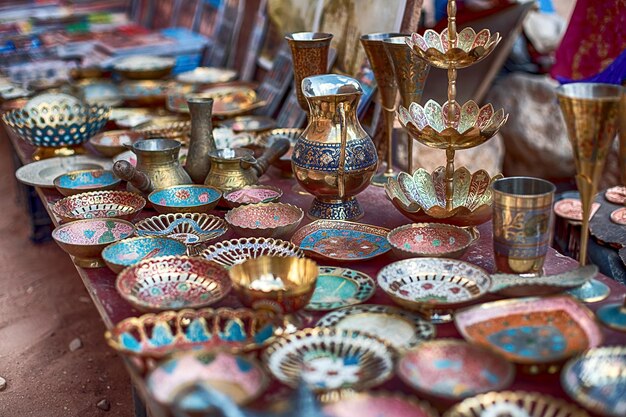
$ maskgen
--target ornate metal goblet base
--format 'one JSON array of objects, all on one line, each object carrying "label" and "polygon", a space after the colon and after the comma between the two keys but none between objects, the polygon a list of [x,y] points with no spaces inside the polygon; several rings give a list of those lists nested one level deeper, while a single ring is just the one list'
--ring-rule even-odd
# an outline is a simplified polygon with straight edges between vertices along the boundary
[{"label": "ornate metal goblet base", "polygon": [[388,182],[389,178],[397,179],[398,173],[392,169],[390,170],[385,170],[384,172],[377,174],[373,176],[370,183],[375,186],[382,187],[384,187]]},{"label": "ornate metal goblet base", "polygon": [[601,301],[607,298],[610,294],[610,290],[608,286],[601,282],[597,280],[592,278],[588,282],[577,288],[572,289],[567,291],[567,293],[582,301],[586,303],[593,303]]},{"label": "ornate metal goblet base", "polygon": [[360,219],[365,214],[355,197],[351,197],[346,200],[323,200],[316,198],[313,201],[307,213],[308,217],[315,219],[346,220],[352,220],[352,221]]},{"label": "ornate metal goblet base", "polygon": [[32,156],[33,161],[37,161],[54,157],[78,155],[81,154],[86,154],[87,152],[83,145],[79,145],[77,146],[49,147],[37,147],[35,151]]},{"label": "ornate metal goblet base", "polygon": [[604,306],[597,310],[596,314],[600,321],[607,326],[611,328],[622,332],[626,332],[626,298],[623,304],[616,303],[614,304],[609,304]]}]

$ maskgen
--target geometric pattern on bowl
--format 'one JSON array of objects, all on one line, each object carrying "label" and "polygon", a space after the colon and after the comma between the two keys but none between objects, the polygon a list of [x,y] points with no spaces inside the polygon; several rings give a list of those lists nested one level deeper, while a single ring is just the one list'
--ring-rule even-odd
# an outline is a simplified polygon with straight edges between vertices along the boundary
[{"label": "geometric pattern on bowl", "polygon": [[626,346],[610,346],[592,349],[570,360],[563,368],[561,374],[561,384],[566,393],[578,403],[597,414],[613,417],[623,417],[626,413]]},{"label": "geometric pattern on bowl", "polygon": [[456,258],[460,257],[475,240],[480,236],[476,229],[466,229],[455,226],[442,223],[413,223],[396,228],[389,232],[387,238],[394,252],[397,256],[405,258],[412,257],[437,257]]},{"label": "geometric pattern on bowl", "polygon": [[486,417],[490,416],[533,417],[590,417],[586,411],[568,402],[546,395],[517,391],[504,391],[481,394],[474,397],[468,398],[450,408],[442,417]]},{"label": "geometric pattern on bowl", "polygon": [[302,209],[293,205],[284,203],[259,203],[240,206],[232,209],[225,214],[225,219],[230,226],[241,236],[251,237],[280,238],[293,232],[300,223],[304,215]]},{"label": "geometric pattern on bowl", "polygon": [[513,381],[515,373],[514,365],[487,349],[456,339],[440,339],[425,342],[404,353],[398,362],[397,373],[401,380],[422,395],[455,402],[481,393],[506,389]]},{"label": "geometric pattern on bowl", "polygon": [[454,187],[453,202],[453,208],[450,212],[446,210],[446,198],[445,167],[441,166],[431,173],[422,168],[417,169],[412,175],[404,172],[400,173],[396,179],[390,178],[388,182],[384,187],[387,196],[398,210],[407,217],[416,222],[444,222],[459,226],[469,226],[481,224],[489,220],[492,213],[492,198],[491,183],[503,176],[499,174],[491,178],[485,170],[481,170],[471,173],[464,167],[455,170],[453,180]]},{"label": "geometric pattern on bowl", "polygon": [[216,206],[222,195],[221,191],[215,188],[202,185],[178,185],[152,191],[148,197],[149,201],[158,212],[163,213],[190,212],[197,212],[201,213],[211,210]]},{"label": "geometric pattern on bowl", "polygon": [[290,242],[271,238],[241,238],[219,242],[210,246],[201,252],[200,256],[228,268],[234,265],[242,263],[249,259],[256,258],[262,256],[275,256],[289,257],[294,256],[302,259],[305,255],[297,246]]},{"label": "geometric pattern on bowl", "polygon": [[97,191],[114,189],[122,181],[114,175],[112,171],[97,169],[95,170],[84,170],[72,171],[61,175],[55,178],[54,183],[58,191],[65,196],[77,194],[90,191]]},{"label": "geometric pattern on bowl", "polygon": [[157,314],[148,314],[138,317],[132,317],[117,323],[113,329],[106,332],[105,337],[109,345],[119,352],[133,356],[157,359],[182,350],[201,349],[205,350],[224,349],[231,353],[247,352],[260,349],[270,343],[281,330],[282,321],[281,316],[269,311],[242,308],[238,309],[223,308],[215,309],[208,308],[199,310],[185,309],[177,312],[167,311]]},{"label": "geometric pattern on bowl", "polygon": [[136,237],[119,241],[106,247],[102,252],[102,256],[107,265],[116,273],[121,272],[125,267],[131,266],[144,259],[166,256],[179,256],[187,254],[187,248],[185,244],[177,240],[165,237]]},{"label": "geometric pattern on bowl", "polygon": [[480,61],[488,56],[501,40],[499,33],[491,34],[488,29],[483,29],[477,33],[470,27],[466,27],[457,34],[456,40],[450,49],[448,28],[445,28],[440,34],[429,28],[423,35],[416,33],[412,33],[410,37],[406,37],[405,41],[414,54],[436,67],[446,69],[451,67],[462,68],[469,66]]},{"label": "geometric pattern on bowl", "polygon": [[232,287],[227,271],[218,265],[200,258],[191,258],[186,256],[174,257],[170,256],[145,259],[130,267],[123,270],[117,277],[116,286],[118,293],[127,301],[138,309],[144,311],[179,310],[185,308],[197,308],[204,307],[217,302],[226,296]]},{"label": "geometric pattern on bowl", "polygon": [[346,268],[326,266],[318,266],[319,272],[314,293],[306,308],[307,310],[322,311],[332,310],[364,302],[373,296],[376,288],[376,282],[368,275],[362,272]]},{"label": "geometric pattern on bowl", "polygon": [[332,327],[356,330],[373,335],[386,341],[398,351],[417,346],[424,341],[435,338],[436,330],[435,325],[425,320],[418,315],[390,306],[369,304],[346,307],[329,313],[324,316],[315,324],[319,327]]},{"label": "geometric pattern on bowl", "polygon": [[483,346],[501,355],[511,362],[524,365],[557,364],[587,349],[599,346],[602,342],[603,336],[592,312],[583,305],[569,296],[561,295],[541,298],[531,297],[491,302],[458,311],[455,316],[455,324],[462,336],[469,342]]},{"label": "geometric pattern on bowl", "polygon": [[56,202],[52,208],[54,214],[67,222],[81,219],[104,218],[119,218],[130,221],[142,210],[147,201],[141,196],[134,193],[123,191],[96,191],[78,194],[64,198]]},{"label": "geometric pattern on bowl", "polygon": [[330,403],[323,406],[324,415],[330,417],[379,417],[383,416],[404,417],[439,417],[438,413],[431,405],[424,401],[418,401],[414,397],[401,394],[396,392],[392,393],[380,391],[354,394],[335,402]]},{"label": "geometric pattern on bowl", "polygon": [[229,397],[236,405],[242,405],[250,402],[259,397],[267,388],[269,380],[262,367],[254,358],[234,355],[226,352],[211,352],[200,351],[190,352],[175,356],[160,363],[150,373],[146,379],[147,391],[159,404],[172,405],[175,401],[182,411],[198,413],[212,409],[212,404],[204,399],[203,391],[207,389],[216,390],[220,393]]},{"label": "geometric pattern on bowl", "polygon": [[202,213],[172,213],[164,214],[144,219],[136,224],[136,234],[139,236],[154,236],[167,237],[178,240],[188,245],[193,245],[206,242],[214,239],[226,233],[228,229],[227,223],[222,219],[213,215]]},{"label": "geometric pattern on bowl", "polygon": [[35,146],[52,147],[74,146],[82,144],[101,130],[107,122],[109,115],[109,108],[101,105],[94,105],[72,104],[62,101],[54,101],[50,103],[42,103],[26,108],[11,111],[3,114],[2,119],[11,130],[23,140]]},{"label": "geometric pattern on bowl", "polygon": [[370,388],[380,384],[392,376],[394,367],[394,353],[392,348],[385,342],[375,337],[352,330],[331,328],[310,328],[301,330],[279,339],[269,346],[263,354],[264,363],[276,379],[292,387],[296,388],[301,380],[314,392],[324,392],[342,389],[351,389],[360,390]]},{"label": "geometric pattern on bowl", "polygon": [[483,143],[495,135],[508,118],[503,109],[494,112],[493,106],[489,103],[481,108],[473,101],[468,101],[462,107],[454,101],[454,119],[449,127],[449,102],[445,102],[443,107],[433,100],[429,100],[423,107],[417,103],[411,103],[408,109],[400,106],[398,112],[399,121],[413,138],[430,147],[441,149],[451,148],[457,150],[467,149]]}]

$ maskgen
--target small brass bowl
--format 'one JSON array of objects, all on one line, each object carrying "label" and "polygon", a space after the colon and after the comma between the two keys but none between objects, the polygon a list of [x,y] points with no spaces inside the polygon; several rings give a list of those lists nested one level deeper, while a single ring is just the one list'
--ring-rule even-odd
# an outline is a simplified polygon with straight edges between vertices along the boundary
[{"label": "small brass bowl", "polygon": [[96,191],[94,192],[88,192],[66,197],[56,202],[52,207],[53,213],[65,222],[69,222],[82,219],[105,218],[118,218],[130,221],[144,208],[146,201],[142,196],[134,193],[123,191]]},{"label": "small brass bowl", "polygon": [[107,219],[99,218],[93,219],[81,220],[62,225],[56,228],[52,233],[52,237],[63,250],[71,255],[75,264],[83,268],[96,268],[106,266],[101,256],[102,250],[108,245],[133,235],[135,231],[134,225],[128,221],[117,219]]},{"label": "small brass bowl", "polygon": [[131,145],[135,142],[144,138],[142,133],[129,130],[113,130],[111,131],[103,132],[91,138],[89,142],[101,155],[108,157],[113,157],[127,150],[127,148],[123,145]]},{"label": "small brass bowl", "polygon": [[113,190],[120,184],[121,180],[114,175],[112,171],[99,169],[93,170],[81,170],[69,172],[56,177],[53,181],[55,187],[63,196],[69,196],[91,191],[98,191]]},{"label": "small brass bowl", "polygon": [[242,303],[246,306],[257,309],[265,308],[286,313],[296,312],[304,308],[309,302],[314,292],[318,275],[318,265],[312,260],[307,258],[289,257],[277,257],[264,256],[256,258],[249,259],[230,268],[229,273],[235,292]]},{"label": "small brass bowl", "polygon": [[212,187],[201,185],[177,185],[153,191],[147,198],[156,211],[162,214],[177,213],[204,213],[213,209],[222,197],[222,193],[217,189]]},{"label": "small brass bowl", "polygon": [[260,185],[246,186],[246,187],[228,192],[222,197],[226,203],[226,205],[232,208],[238,207],[243,205],[276,202],[282,197],[283,193],[280,188],[268,185],[264,185]]},{"label": "small brass bowl", "polygon": [[301,209],[293,205],[284,203],[261,203],[245,205],[235,208],[226,213],[225,218],[227,222],[240,236],[246,237],[282,238],[294,232],[302,220],[304,213]]},{"label": "small brass bowl", "polygon": [[388,233],[387,238],[395,255],[401,258],[424,257],[458,258],[462,256],[465,252],[480,236],[479,232],[474,228],[468,229],[442,223],[414,223],[395,228]]}]

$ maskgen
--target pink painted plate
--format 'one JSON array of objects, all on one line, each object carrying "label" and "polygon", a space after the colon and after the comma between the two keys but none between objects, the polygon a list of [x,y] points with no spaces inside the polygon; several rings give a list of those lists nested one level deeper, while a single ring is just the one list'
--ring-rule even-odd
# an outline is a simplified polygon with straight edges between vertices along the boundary
[{"label": "pink painted plate", "polygon": [[88,219],[85,220],[73,222],[57,227],[53,232],[53,236],[55,240],[63,244],[80,245],[106,245],[128,237],[134,235],[135,229],[132,223],[123,220],[113,219]]},{"label": "pink painted plate", "polygon": [[291,204],[279,203],[259,203],[240,206],[232,209],[224,216],[227,222],[240,236],[245,237],[282,238],[292,233],[300,223],[304,215],[303,210]]},{"label": "pink painted plate", "polygon": [[605,193],[605,198],[610,202],[615,204],[622,205],[626,204],[626,186],[616,186],[608,189]]},{"label": "pink painted plate", "polygon": [[[554,207],[554,211],[556,215],[565,219],[573,221],[582,222],[583,219],[582,214],[582,205],[579,199],[571,198],[565,198],[555,203]],[[589,217],[590,221],[600,207],[600,203],[592,202],[591,212]]]},{"label": "pink painted plate", "polygon": [[621,225],[626,225],[626,207],[624,207],[613,211],[610,215],[611,220],[615,223]]},{"label": "pink painted plate", "polygon": [[439,223],[416,223],[406,225],[396,228],[389,232],[387,238],[395,255],[402,258],[421,257],[436,257],[459,258],[480,235],[476,229],[467,229],[451,225]]},{"label": "pink painted plate", "polygon": [[274,202],[278,201],[283,194],[282,190],[276,187],[268,185],[257,185],[253,186],[249,186],[227,193],[223,197],[229,207],[237,207],[248,204],[265,203]]},{"label": "pink painted plate", "polygon": [[322,410],[327,417],[352,417],[356,416],[363,417],[437,417],[438,413],[434,408],[424,401],[419,401],[413,397],[402,395],[397,393],[379,392],[370,392],[364,393],[356,394],[324,406]]}]

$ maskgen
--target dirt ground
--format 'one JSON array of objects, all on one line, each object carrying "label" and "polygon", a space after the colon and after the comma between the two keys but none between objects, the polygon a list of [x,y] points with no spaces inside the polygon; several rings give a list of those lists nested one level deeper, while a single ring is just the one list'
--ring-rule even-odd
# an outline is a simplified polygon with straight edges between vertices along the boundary
[{"label": "dirt ground", "polygon": [[[0,140],[0,376],[8,381],[6,389],[0,392],[0,417],[62,417],[114,416],[125,417],[133,415],[129,378],[120,359],[106,344],[103,335],[105,329],[69,257],[52,241],[42,244],[35,244],[30,241],[28,219],[24,207],[18,203],[17,192],[10,152],[10,145],[4,138]],[[80,338],[83,347],[71,352],[68,345],[74,338]],[[103,399],[110,401],[110,411],[103,411],[96,406]]]}]

